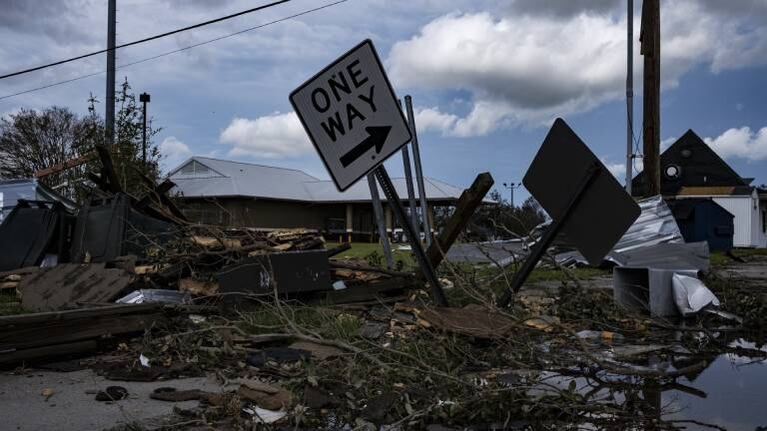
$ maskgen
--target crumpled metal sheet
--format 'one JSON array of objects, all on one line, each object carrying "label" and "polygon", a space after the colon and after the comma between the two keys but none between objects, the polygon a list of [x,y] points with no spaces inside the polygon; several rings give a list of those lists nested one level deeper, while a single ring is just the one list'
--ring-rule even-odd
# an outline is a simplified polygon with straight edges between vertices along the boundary
[{"label": "crumpled metal sheet", "polygon": [[683,243],[684,239],[670,209],[660,195],[640,200],[637,202],[641,209],[641,214],[621,238],[612,250],[616,252],[624,252],[661,243]]},{"label": "crumpled metal sheet", "polygon": [[672,276],[672,283],[674,300],[680,313],[685,316],[695,314],[699,312],[704,308],[710,305],[717,307],[720,305],[718,298],[708,289],[702,281],[696,278],[676,273]]},{"label": "crumpled metal sheet", "polygon": [[[604,259],[620,266],[639,266],[674,269],[685,269],[692,268],[707,271],[709,267],[709,253],[707,243],[704,248],[700,243],[685,244],[683,237],[670,209],[660,195],[643,199],[637,202],[642,210],[641,214],[621,238],[610,253]],[[560,265],[568,266],[573,265],[589,265],[584,257],[576,250],[558,254],[554,257]]]}]

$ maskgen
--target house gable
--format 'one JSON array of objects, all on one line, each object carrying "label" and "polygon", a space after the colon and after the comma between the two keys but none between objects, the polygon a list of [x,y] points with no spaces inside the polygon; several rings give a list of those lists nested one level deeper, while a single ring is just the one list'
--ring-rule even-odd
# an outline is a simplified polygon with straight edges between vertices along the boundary
[{"label": "house gable", "polygon": [[[748,183],[742,178],[697,135],[692,130],[688,131],[660,155],[661,191],[664,196],[677,195],[683,187],[732,187],[740,189],[748,188]],[[632,193],[637,196],[644,195],[646,188],[644,171],[632,180]]]}]

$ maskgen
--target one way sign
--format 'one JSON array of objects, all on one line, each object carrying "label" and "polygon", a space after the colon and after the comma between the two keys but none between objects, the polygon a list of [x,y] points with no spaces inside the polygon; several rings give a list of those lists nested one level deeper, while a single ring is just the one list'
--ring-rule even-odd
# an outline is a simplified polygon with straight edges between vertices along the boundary
[{"label": "one way sign", "polygon": [[320,154],[338,189],[344,191],[411,140],[410,132],[393,90],[371,41],[365,40],[314,76],[291,93],[290,100],[308,135]]}]

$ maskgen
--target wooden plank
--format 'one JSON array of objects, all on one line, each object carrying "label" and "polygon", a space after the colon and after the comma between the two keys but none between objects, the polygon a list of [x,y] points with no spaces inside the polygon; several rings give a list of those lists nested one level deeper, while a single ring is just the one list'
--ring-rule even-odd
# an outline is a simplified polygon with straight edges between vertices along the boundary
[{"label": "wooden plank", "polygon": [[91,352],[97,350],[98,346],[97,340],[87,340],[78,342],[55,345],[45,346],[34,348],[0,353],[0,365],[8,365],[31,360]]},{"label": "wooden plank", "polygon": [[17,325],[11,330],[0,334],[0,351],[28,349],[57,344],[69,343],[83,340],[134,333],[140,333],[163,317],[161,312],[154,313],[110,316],[101,316],[89,318],[82,318],[75,320],[59,321],[51,320],[46,322],[24,325]]},{"label": "wooden plank", "polygon": [[145,304],[120,304],[95,308],[86,308],[71,310],[0,316],[0,333],[7,330],[12,330],[14,326],[44,322],[52,320],[61,321],[84,319],[101,316],[110,315],[139,314],[159,311],[163,308],[163,304],[151,303]]},{"label": "wooden plank", "polygon": [[475,211],[482,203],[483,199],[494,183],[492,176],[488,173],[481,173],[476,178],[470,188],[464,190],[459,199],[454,213],[447,222],[445,227],[440,233],[436,241],[433,241],[426,252],[428,258],[435,270],[442,261],[444,256],[463,230],[465,229]]},{"label": "wooden plank", "polygon": [[116,268],[106,268],[104,263],[96,263],[83,265],[70,263],[42,269],[34,274],[24,277],[19,288],[22,293],[22,307],[29,310],[40,311],[52,311],[76,306],[78,302],[112,302],[132,282],[133,278],[131,274],[122,269]]},{"label": "wooden plank", "polygon": [[41,178],[78,166],[83,164],[96,157],[96,153],[90,152],[62,163],[42,169],[41,169],[34,173],[35,178]]},{"label": "wooden plank", "polygon": [[[106,147],[102,145],[96,145],[95,148],[102,163],[103,171],[104,175],[102,176],[102,185],[108,187],[108,191],[115,193],[118,193],[122,191],[117,174],[115,170],[111,155]],[[106,185],[103,182],[106,178]]]}]

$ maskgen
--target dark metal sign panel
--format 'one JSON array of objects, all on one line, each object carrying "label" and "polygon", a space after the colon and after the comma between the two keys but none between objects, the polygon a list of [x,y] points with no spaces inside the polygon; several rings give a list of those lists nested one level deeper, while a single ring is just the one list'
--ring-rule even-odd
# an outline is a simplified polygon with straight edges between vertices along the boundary
[{"label": "dark metal sign panel", "polygon": [[567,124],[559,117],[554,123],[523,179],[523,184],[552,218],[556,221],[561,220],[568,205],[592,166],[598,166],[598,173],[582,196],[576,202],[562,229],[567,238],[574,243],[591,265],[599,265],[604,257],[638,217],[641,212],[640,208],[624,190],[614,177]]},{"label": "dark metal sign panel", "polygon": [[312,142],[322,158],[325,165],[339,190],[343,191],[382,163],[411,139],[410,131],[393,90],[371,41],[365,40],[342,56],[299,87],[290,94],[290,101]]}]

